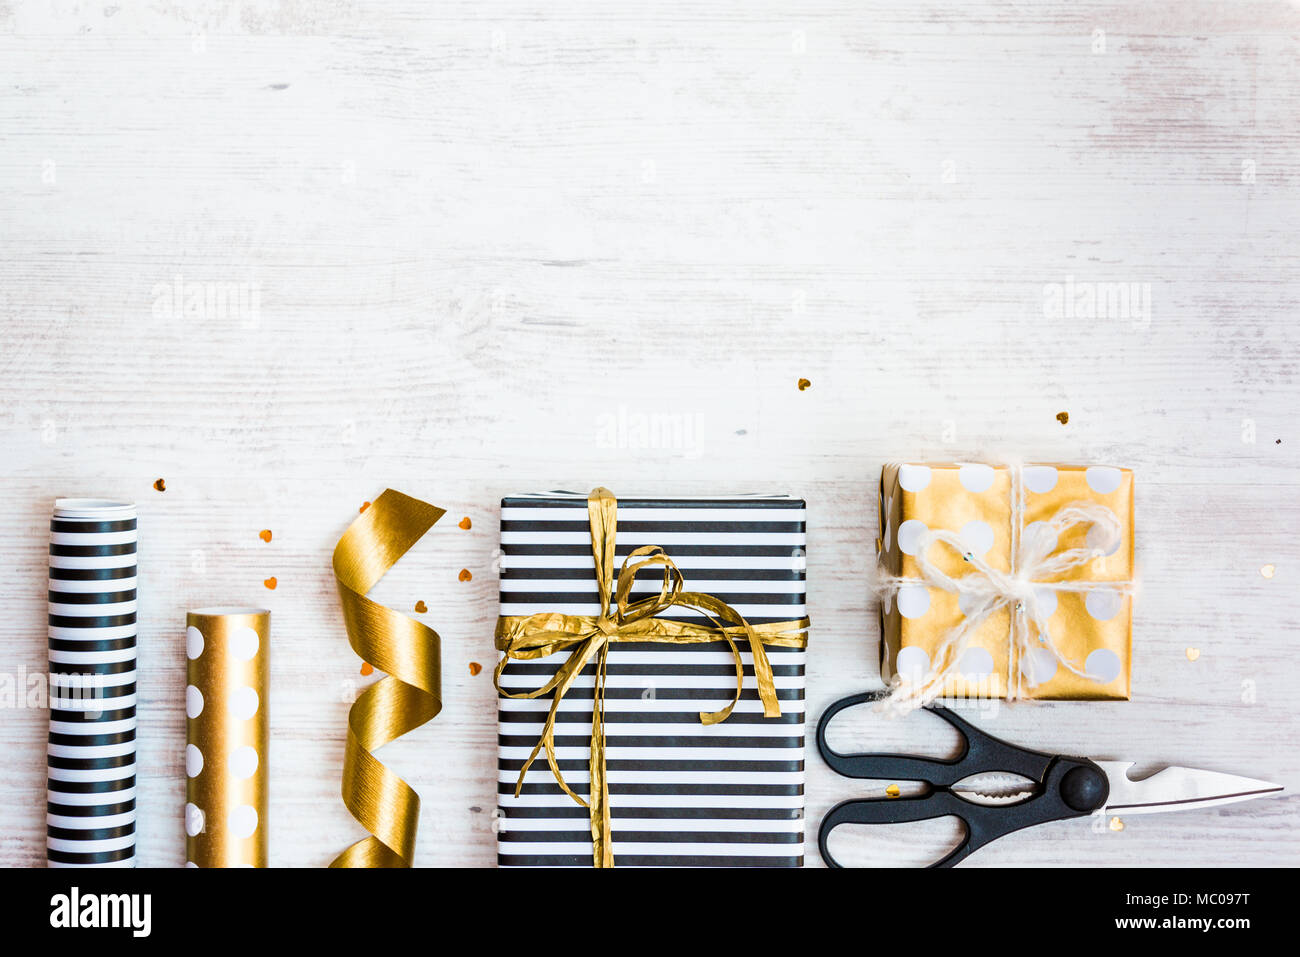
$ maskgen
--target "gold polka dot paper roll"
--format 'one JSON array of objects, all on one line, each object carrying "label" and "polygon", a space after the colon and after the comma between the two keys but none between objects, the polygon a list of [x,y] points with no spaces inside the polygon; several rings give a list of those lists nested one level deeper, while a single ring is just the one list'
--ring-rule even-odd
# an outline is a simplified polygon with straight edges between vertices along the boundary
[{"label": "gold polka dot paper roll", "polygon": [[270,612],[260,608],[204,608],[188,613],[185,644],[188,663],[185,702],[187,721],[186,765],[187,801],[184,810],[187,867],[266,867],[268,862],[268,717]]}]

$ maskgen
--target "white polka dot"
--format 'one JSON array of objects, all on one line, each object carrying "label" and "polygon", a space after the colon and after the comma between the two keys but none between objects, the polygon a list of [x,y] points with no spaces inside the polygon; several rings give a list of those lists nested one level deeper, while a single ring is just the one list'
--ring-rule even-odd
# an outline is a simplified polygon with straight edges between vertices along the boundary
[{"label": "white polka dot", "polygon": [[204,829],[204,815],[201,809],[196,805],[192,803],[187,803],[184,810],[185,828],[188,836],[194,837],[201,833]]},{"label": "white polka dot", "polygon": [[901,615],[907,618],[917,618],[922,616],[929,610],[930,604],[929,590],[926,586],[917,584],[905,584],[898,589],[898,608]]},{"label": "white polka dot", "polygon": [[1103,621],[1111,619],[1119,612],[1122,605],[1122,596],[1115,590],[1104,588],[1087,592],[1085,602],[1088,613],[1096,620]]},{"label": "white polka dot", "polygon": [[1021,669],[1026,678],[1031,685],[1041,685],[1055,676],[1059,666],[1056,656],[1048,649],[1039,647],[1030,649],[1029,654],[1021,661]]},{"label": "white polka dot", "polygon": [[186,713],[189,718],[196,718],[202,713],[204,705],[204,699],[202,694],[196,686],[191,685],[187,685],[186,690]]},{"label": "white polka dot", "polygon": [[1023,481],[1026,488],[1031,492],[1042,494],[1052,491],[1058,482],[1058,473],[1056,468],[1052,466],[1028,466],[1023,469]]},{"label": "white polka dot", "polygon": [[994,545],[994,532],[992,528],[987,522],[980,520],[975,520],[965,524],[958,535],[968,549],[977,556],[985,555]]},{"label": "white polka dot", "polygon": [[228,761],[230,771],[238,779],[246,779],[250,777],[256,772],[258,765],[258,753],[252,746],[242,746],[231,752]]},{"label": "white polka dot", "polygon": [[233,630],[229,639],[229,651],[236,660],[247,661],[255,656],[259,647],[259,638],[255,630],[246,626],[242,626]]},{"label": "white polka dot", "polygon": [[248,838],[256,831],[258,824],[258,815],[256,809],[249,805],[239,805],[231,810],[228,815],[227,825],[230,832],[236,838]]},{"label": "white polka dot", "polygon": [[1120,676],[1121,668],[1121,663],[1117,654],[1109,649],[1096,649],[1087,656],[1085,663],[1085,670],[1088,674],[1098,678],[1104,683],[1110,683]]},{"label": "white polka dot", "polygon": [[188,626],[186,630],[186,649],[187,657],[191,660],[199,658],[204,649],[204,639],[202,633],[195,626]]},{"label": "white polka dot", "polygon": [[1055,590],[1047,587],[1038,587],[1034,589],[1037,602],[1042,615],[1046,619],[1051,617],[1058,607],[1058,597]]},{"label": "white polka dot", "polygon": [[1117,490],[1120,485],[1122,474],[1119,469],[1111,467],[1088,467],[1085,472],[1086,481],[1092,490],[1100,494],[1109,494]]},{"label": "white polka dot", "polygon": [[931,470],[928,466],[902,465],[899,470],[899,484],[905,491],[918,492],[927,487],[931,479]]},{"label": "white polka dot", "polygon": [[191,861],[186,861],[185,866],[187,868],[198,868],[198,865]]},{"label": "white polka dot", "polygon": [[906,555],[916,555],[919,538],[929,530],[924,522],[914,519],[909,519],[901,524],[898,529],[897,538],[899,547]]},{"label": "white polka dot", "polygon": [[1032,546],[1040,547],[1046,550],[1042,554],[1049,555],[1057,549],[1058,537],[1056,531],[1045,521],[1036,521],[1028,524],[1021,533],[1021,549]]},{"label": "white polka dot", "polygon": [[229,702],[229,712],[240,720],[246,720],[252,718],[259,708],[259,698],[257,693],[252,687],[242,686],[231,694]]},{"label": "white polka dot", "polygon": [[923,681],[930,669],[930,660],[928,655],[923,649],[913,646],[908,646],[900,649],[897,657],[896,672],[899,676],[913,683]]},{"label": "white polka dot", "polygon": [[970,647],[962,655],[959,661],[959,669],[965,678],[972,680],[983,678],[992,674],[994,665],[992,656],[986,649],[978,647]]},{"label": "white polka dot", "polygon": [[187,744],[185,754],[186,772],[188,777],[197,777],[202,771],[204,764],[204,759],[201,751],[195,744]]},{"label": "white polka dot", "polygon": [[982,464],[963,465],[959,470],[959,480],[964,488],[973,493],[981,493],[988,490],[992,485],[995,474],[994,470],[991,466]]},{"label": "white polka dot", "polygon": [[1086,544],[1091,549],[1101,549],[1105,546],[1103,554],[1107,556],[1115,554],[1119,550],[1123,532],[1112,541],[1107,542],[1105,532],[1096,525],[1089,526],[1086,536]]}]

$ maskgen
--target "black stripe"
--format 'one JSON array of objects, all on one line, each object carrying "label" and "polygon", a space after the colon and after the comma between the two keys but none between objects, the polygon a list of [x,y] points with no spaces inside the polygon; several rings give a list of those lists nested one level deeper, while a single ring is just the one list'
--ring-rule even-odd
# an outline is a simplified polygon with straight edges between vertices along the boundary
[{"label": "black stripe", "polygon": [[137,577],[137,566],[133,565],[113,568],[66,568],[50,567],[49,576],[51,580],[80,581],[109,581]]},{"label": "black stripe", "polygon": [[133,655],[127,660],[116,662],[82,663],[51,662],[51,685],[57,688],[59,678],[70,675],[111,675],[127,673],[136,670],[137,660]]},{"label": "black stripe", "polygon": [[[608,771],[693,771],[716,772],[802,772],[805,766],[803,760],[768,760],[664,759],[652,760],[630,759],[607,759],[606,766]],[[556,759],[562,772],[588,770],[589,758],[574,759]],[[515,772],[522,770],[525,759],[499,758],[498,769]],[[780,755],[781,751],[777,750],[774,755]],[[533,767],[539,767],[535,761]]]},{"label": "black stripe", "polygon": [[58,592],[52,590],[48,592],[48,599],[51,603],[75,605],[110,604],[136,600],[137,594],[135,589],[125,591],[113,592]]},{"label": "black stripe", "polygon": [[135,786],[135,776],[131,775],[115,781],[85,781],[77,782],[56,780],[51,778],[47,780],[47,789],[58,793],[95,794],[107,794],[128,789]]},{"label": "black stripe", "polygon": [[[607,675],[640,676],[726,676],[734,679],[736,671],[734,662],[690,664],[671,663],[657,664],[624,664],[616,661],[622,645],[611,649],[611,655],[606,667]],[[556,670],[556,663],[534,662],[512,662],[507,669],[510,674],[552,676]],[[771,669],[774,677],[800,677],[804,672],[804,665],[784,665],[773,663]],[[581,674],[594,676],[597,666],[593,661],[585,667]],[[753,678],[754,674],[753,665],[746,664],[742,666],[744,676]]]},{"label": "black stripe", "polygon": [[81,521],[61,519],[55,519],[51,520],[51,531],[56,532],[79,533],[103,533],[137,530],[137,519],[133,518],[111,521]]},{"label": "black stripe", "polygon": [[[623,508],[657,508],[670,509],[693,508],[711,509],[718,508],[744,509],[749,508],[792,509],[806,509],[806,504],[801,498],[756,496],[718,499],[660,498],[618,498],[618,505]],[[556,490],[538,496],[508,496],[501,500],[501,508],[585,508],[587,504],[586,493],[569,497]]]},{"label": "black stripe", "polygon": [[134,845],[114,851],[104,851],[91,853],[47,850],[47,860],[58,863],[90,865],[111,863],[129,859],[134,856]]},{"label": "black stripe", "polygon": [[[607,739],[609,747],[659,747],[696,748],[703,747],[726,748],[804,748],[804,739],[802,735],[787,737],[782,736],[678,735],[649,736],[645,735],[632,736],[609,733]],[[531,749],[536,743],[537,735],[512,735],[498,734],[498,746],[526,747]],[[590,735],[555,735],[555,747],[573,747],[586,748],[590,746]]]},{"label": "black stripe", "polygon": [[[609,792],[612,797],[623,795],[703,795],[712,796],[735,795],[778,797],[796,797],[804,794],[802,785],[704,784],[609,783]],[[554,780],[537,784],[525,783],[519,793],[533,795],[565,795]],[[498,794],[513,795],[516,787],[515,782],[498,782]],[[588,794],[588,784],[569,781],[569,786],[576,794],[583,795]]]},{"label": "black stripe", "polygon": [[136,612],[111,616],[69,616],[49,614],[48,619],[49,625],[58,627],[87,629],[125,626],[136,624]]},{"label": "black stripe", "polygon": [[[673,819],[784,820],[803,820],[803,808],[698,807],[634,807],[611,805],[611,815],[613,819],[642,819],[665,820]],[[552,819],[579,818],[589,821],[590,813],[588,809],[575,804],[565,795],[563,804],[551,807],[529,806],[498,807],[501,817],[515,819]]]},{"label": "black stripe", "polygon": [[[564,604],[595,603],[598,599],[598,593],[594,588],[588,592],[559,592],[513,591],[502,590],[499,595],[500,604],[507,604],[539,603],[549,606]],[[805,593],[738,593],[716,592],[713,597],[729,605],[806,605]],[[630,597],[634,600],[658,595],[658,589],[652,590],[633,590]]]},{"label": "black stripe", "polygon": [[90,637],[84,639],[74,638],[49,638],[49,649],[53,651],[86,652],[101,652],[134,649],[138,643],[135,634],[120,638],[98,639]]},{"label": "black stripe", "polygon": [[47,813],[69,817],[96,817],[109,816],[126,813],[135,810],[135,800],[133,798],[125,802],[110,804],[88,805],[63,805],[47,801]]},{"label": "black stripe", "polygon": [[[773,533],[796,534],[805,532],[805,523],[801,521],[788,522],[776,521],[716,521],[628,520],[618,519],[617,532],[656,533],[688,533],[769,534]],[[589,533],[590,525],[587,520],[567,520],[504,519],[500,522],[501,532],[574,532]],[[666,551],[671,551],[672,546],[663,546]]]},{"label": "black stripe", "polygon": [[[636,712],[606,711],[604,718],[605,724],[679,724],[700,726],[699,710],[675,712]],[[801,712],[784,712],[778,717],[769,718],[760,713],[734,712],[727,719],[727,725],[746,724],[776,724],[803,725],[805,715]],[[539,730],[545,719],[545,713],[518,711],[499,711],[498,723],[531,724]],[[565,723],[590,723],[593,717],[592,711],[572,711],[565,709],[559,713]]]},{"label": "black stripe", "polygon": [[50,732],[48,736],[48,744],[71,746],[97,747],[128,743],[136,739],[136,733],[134,729],[115,733],[99,734],[93,733],[94,723],[89,723],[87,727],[87,733],[83,734],[56,732]]},{"label": "black stripe", "polygon": [[[702,831],[623,831],[613,827],[612,836],[615,844],[658,843],[706,843],[755,844],[803,844],[803,834],[798,832],[784,832],[766,833],[762,832]],[[502,842],[512,842],[591,843],[591,833],[589,829],[571,831],[527,831],[501,830],[497,839]]]},{"label": "black stripe", "polygon": [[[731,700],[735,693],[734,683],[730,688],[605,688],[605,697],[609,700],[627,700],[652,698],[656,700]],[[593,700],[595,688],[591,687],[572,687],[566,692],[565,701],[584,700]],[[805,700],[805,689],[776,689],[775,693],[778,701]],[[759,701],[757,687],[747,687],[742,690],[740,701]],[[550,700],[554,692],[539,696],[537,700]],[[526,689],[506,688],[516,693]]]},{"label": "black stripe", "polygon": [[133,822],[119,827],[78,829],[51,826],[47,825],[47,837],[71,840],[106,840],[135,834],[135,824]]},{"label": "black stripe", "polygon": [[[689,556],[765,557],[791,557],[796,547],[788,544],[732,545],[674,544],[668,550],[670,557]],[[590,542],[585,544],[531,543],[501,543],[500,548],[504,555],[580,556],[590,557],[592,553]],[[621,563],[636,546],[629,545],[616,547],[616,562]]]},{"label": "black stripe", "polygon": [[[803,856],[716,856],[682,855],[676,856],[620,854],[616,856],[616,864],[626,867],[663,867],[667,866],[710,867],[803,867]],[[524,855],[498,854],[498,866],[571,867],[590,867],[592,863],[592,853],[588,852],[584,854],[562,855]]]},{"label": "black stripe", "polygon": [[137,554],[137,543],[104,544],[100,545],[67,545],[51,543],[49,547],[49,554],[54,556],[67,557],[107,557]]},{"label": "black stripe", "polygon": [[[674,649],[659,642],[619,642],[612,650],[612,655],[621,652],[652,652],[662,654],[670,650],[680,651],[687,648],[691,653],[707,651],[730,654],[730,649],[726,641],[718,640],[691,644]],[[782,655],[794,656],[803,654],[805,650],[778,646],[766,647],[767,655],[774,664],[778,664]],[[736,644],[743,656],[749,654],[747,643],[742,640]],[[513,662],[511,668],[516,666]],[[662,618],[666,616],[656,616]]]},{"label": "black stripe", "polygon": [[135,755],[133,751],[127,754],[103,757],[85,758],[75,758],[51,755],[47,755],[47,765],[51,768],[70,770],[108,770],[133,766],[135,762]]},{"label": "black stripe", "polygon": [[135,706],[128,707],[112,710],[96,712],[91,712],[71,710],[51,709],[49,713],[50,720],[71,723],[84,723],[88,724],[122,720],[137,716]]},{"label": "black stripe", "polygon": [[[694,579],[757,581],[761,580],[784,581],[804,581],[806,576],[804,569],[784,568],[684,568],[688,586]],[[500,580],[570,580],[591,581],[595,572],[589,568],[562,568],[528,567],[512,568],[502,568],[499,574]],[[639,573],[638,580],[648,580],[653,577],[653,569],[646,569]]]}]

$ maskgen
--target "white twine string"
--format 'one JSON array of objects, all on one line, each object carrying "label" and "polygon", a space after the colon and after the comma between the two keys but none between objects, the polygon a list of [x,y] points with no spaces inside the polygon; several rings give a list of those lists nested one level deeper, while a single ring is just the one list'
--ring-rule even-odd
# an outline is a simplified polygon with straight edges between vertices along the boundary
[{"label": "white twine string", "polygon": [[[1010,610],[1007,701],[1024,698],[1025,683],[1024,664],[1033,648],[1031,625],[1040,645],[1071,673],[1102,684],[1105,678],[1088,673],[1067,658],[1056,645],[1041,598],[1045,591],[1083,594],[1102,590],[1131,594],[1132,581],[1059,581],[1061,574],[1116,551],[1121,541],[1122,528],[1116,515],[1106,507],[1083,501],[1070,502],[1028,536],[1024,534],[1025,500],[1022,468],[1014,465],[1012,472],[1010,572],[998,571],[972,552],[955,532],[931,528],[918,537],[915,556],[922,578],[896,577],[881,571],[875,587],[885,601],[894,600],[904,584],[939,588],[958,595],[966,609],[963,620],[941,638],[931,658],[932,667],[919,683],[896,674],[891,693],[878,707],[904,713],[923,706],[941,696],[948,678],[959,673],[959,662],[973,634],[992,615],[1005,606]],[[929,551],[937,542],[949,546],[971,566],[972,572],[957,578],[950,577],[929,559]],[[1075,525],[1092,525],[1089,546],[1052,554],[1060,535]]]}]

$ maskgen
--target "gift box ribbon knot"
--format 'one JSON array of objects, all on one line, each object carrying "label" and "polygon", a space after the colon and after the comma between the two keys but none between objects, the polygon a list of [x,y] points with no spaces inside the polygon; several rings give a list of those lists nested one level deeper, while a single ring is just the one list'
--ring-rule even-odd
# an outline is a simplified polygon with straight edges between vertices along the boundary
[{"label": "gift box ribbon knot", "polygon": [[[795,648],[807,647],[808,618],[751,625],[732,607],[712,595],[685,590],[684,575],[661,546],[648,545],[632,549],[614,579],[618,501],[610,490],[596,487],[588,497],[588,514],[600,612],[597,616],[542,613],[525,616],[500,616],[496,629],[496,648],[503,653],[493,679],[499,693],[508,698],[535,698],[554,693],[540,738],[520,771],[514,795],[519,796],[527,772],[543,750],[558,787],[589,811],[595,867],[613,866],[609,796],[605,759],[604,701],[608,653],[613,644],[621,642],[651,642],[683,645],[726,641],[735,662],[736,690],[732,700],[721,710],[698,714],[704,726],[724,722],[740,699],[744,682],[744,663],[736,640],[744,638],[750,648],[758,693],[765,717],[779,717],[781,713],[765,645]],[[561,773],[555,751],[554,730],[561,701],[578,676],[594,660],[596,669],[589,762],[589,799],[585,800],[570,788]],[[502,688],[501,678],[511,661],[533,660],[568,650],[570,655],[547,682],[533,690],[513,693]],[[663,568],[659,594],[633,601],[630,595],[638,572],[658,567]],[[655,617],[675,607],[701,612],[709,623],[683,622]]]}]

